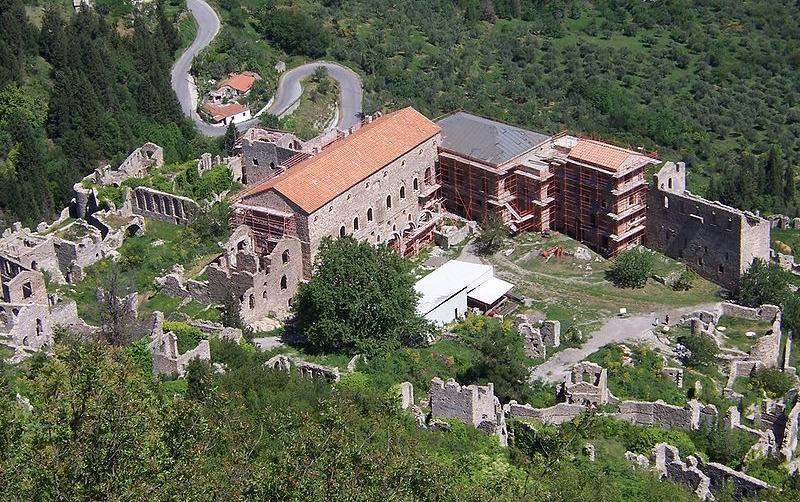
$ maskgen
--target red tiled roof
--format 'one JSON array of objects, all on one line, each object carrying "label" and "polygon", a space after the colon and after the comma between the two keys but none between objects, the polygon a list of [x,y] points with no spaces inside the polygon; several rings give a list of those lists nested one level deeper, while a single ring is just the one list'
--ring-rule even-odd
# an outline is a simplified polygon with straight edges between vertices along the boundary
[{"label": "red tiled roof", "polygon": [[611,171],[618,172],[624,167],[632,167],[639,164],[643,165],[650,161],[651,159],[639,153],[619,147],[598,141],[582,139],[569,151],[568,158],[600,167]]},{"label": "red tiled roof", "polygon": [[244,73],[242,74],[234,74],[220,84],[219,88],[226,86],[226,85],[242,93],[248,92],[256,79],[255,75],[250,73]]},{"label": "red tiled roof", "polygon": [[437,125],[413,108],[407,107],[376,119],[344,139],[336,142],[319,154],[301,162],[282,175],[263,182],[246,191],[242,196],[246,198],[273,189],[298,206],[309,215],[362,180],[375,173],[441,131]]},{"label": "red tiled roof", "polygon": [[239,114],[247,110],[247,107],[238,103],[233,103],[226,105],[215,105],[210,103],[204,105],[205,109],[211,114],[214,121],[217,122],[221,121],[226,118]]}]

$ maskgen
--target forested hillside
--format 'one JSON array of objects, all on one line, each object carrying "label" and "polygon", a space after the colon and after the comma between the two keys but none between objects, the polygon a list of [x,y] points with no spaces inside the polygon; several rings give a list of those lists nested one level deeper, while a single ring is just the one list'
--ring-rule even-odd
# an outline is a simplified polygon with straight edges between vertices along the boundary
[{"label": "forested hillside", "polygon": [[[254,28],[286,53],[317,57],[321,54],[338,61],[349,62],[366,75],[367,112],[411,104],[432,117],[460,108],[553,134],[565,129],[657,151],[665,158],[686,161],[695,172],[689,183],[695,191],[704,192],[710,176],[717,176],[712,196],[751,209],[797,213],[793,186],[765,181],[774,165],[784,174],[800,160],[800,2],[793,0],[726,1],[720,0],[493,0],[223,0],[223,13],[248,29]],[[322,29],[274,31],[275,19],[299,28],[312,20],[323,20]],[[775,156],[767,167],[769,152],[774,148]],[[744,191],[734,189],[747,181]]]},{"label": "forested hillside", "polygon": [[27,4],[20,0],[0,0],[0,170],[0,228],[18,219],[29,225],[54,216],[72,196],[72,185],[102,162],[116,163],[145,141],[152,141],[164,146],[168,160],[184,159],[194,154],[196,134],[191,124],[184,121],[177,101],[171,89],[169,72],[179,41],[172,20],[168,18],[163,4],[155,4],[145,12],[136,12],[119,17],[88,10],[75,13],[65,3]]}]

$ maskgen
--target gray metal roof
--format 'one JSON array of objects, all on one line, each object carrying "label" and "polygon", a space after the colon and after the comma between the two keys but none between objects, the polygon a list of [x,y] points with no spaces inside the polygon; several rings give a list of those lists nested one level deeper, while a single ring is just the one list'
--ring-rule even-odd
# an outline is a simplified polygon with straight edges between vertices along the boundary
[{"label": "gray metal roof", "polygon": [[502,123],[463,112],[456,112],[436,122],[441,127],[444,138],[442,147],[446,149],[495,166],[500,165],[544,142],[549,136]]}]

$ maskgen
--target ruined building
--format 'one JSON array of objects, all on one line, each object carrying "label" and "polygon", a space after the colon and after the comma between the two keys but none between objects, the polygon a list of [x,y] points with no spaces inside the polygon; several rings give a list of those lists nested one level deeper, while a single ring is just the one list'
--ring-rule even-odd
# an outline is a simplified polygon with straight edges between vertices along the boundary
[{"label": "ruined building", "polygon": [[247,130],[240,140],[242,161],[242,183],[246,185],[253,185],[280,174],[286,169],[311,156],[303,150],[304,145],[295,135],[278,131],[256,128],[252,128]]},{"label": "ruined building", "polygon": [[741,274],[747,270],[756,257],[768,262],[770,249],[770,222],[756,215],[698,197],[686,190],[686,171],[684,163],[667,162],[654,177],[648,192],[647,245],[685,263],[700,275],[714,282],[730,288],[735,287]]},{"label": "ruined building", "polygon": [[495,214],[514,231],[532,230],[537,231],[558,230],[607,256],[644,242],[645,233],[646,197],[645,166],[659,161],[643,154],[597,141],[578,138],[564,133],[551,137],[459,111],[442,119],[438,123],[444,133],[437,166],[447,209],[468,218],[480,220],[488,214]]},{"label": "ruined building", "polygon": [[404,254],[412,254],[431,238],[438,215],[439,204],[434,166],[441,137],[439,127],[412,108],[405,108],[378,118],[279,175],[252,186],[240,194],[233,206],[235,224],[245,224],[252,230],[254,250],[257,254],[268,254],[283,238],[295,238],[300,241],[302,250],[301,262],[304,277],[310,277],[313,260],[323,238],[349,235],[374,243],[386,243]]}]

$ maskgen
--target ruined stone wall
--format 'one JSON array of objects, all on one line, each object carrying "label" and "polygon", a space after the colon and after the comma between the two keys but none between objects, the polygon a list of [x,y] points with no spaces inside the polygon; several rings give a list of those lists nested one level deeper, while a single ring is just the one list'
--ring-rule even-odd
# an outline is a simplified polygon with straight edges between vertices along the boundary
[{"label": "ruined stone wall", "polygon": [[193,349],[189,350],[182,354],[178,352],[176,336],[172,333],[163,331],[163,313],[156,311],[152,315],[151,340],[148,346],[152,354],[153,362],[153,372],[154,376],[163,375],[174,375],[183,376],[187,365],[192,359],[211,360],[209,341],[203,340]]},{"label": "ruined stone wall", "polygon": [[512,401],[503,407],[508,418],[523,419],[533,419],[540,420],[545,423],[557,425],[570,421],[582,413],[586,412],[586,406],[575,404],[560,403],[547,408],[535,408],[527,404],[519,404],[515,401]]},{"label": "ruined stone wall", "polygon": [[722,309],[723,315],[756,321],[765,322],[773,322],[780,311],[780,307],[774,305],[766,304],[754,308],[743,306],[729,302],[722,302]]},{"label": "ruined stone wall", "polygon": [[[56,255],[52,237],[43,237],[30,231],[26,228],[17,227],[17,228],[6,229],[0,241],[0,260],[10,260],[18,266],[30,270],[42,270],[48,272],[54,282],[63,283],[64,277],[59,266],[59,262]],[[6,274],[4,269],[0,263],[0,273]]]},{"label": "ruined stone wall", "polygon": [[712,424],[716,422],[717,410],[713,405],[703,405],[696,401],[691,401],[684,406],[677,406],[668,404],[660,400],[654,402],[634,401],[619,402],[619,411],[613,415],[615,419],[624,420],[637,425],[658,427],[666,429],[674,429],[693,430],[698,429],[703,422]]},{"label": "ruined stone wall", "polygon": [[52,339],[53,331],[59,326],[71,328],[85,334],[88,327],[78,316],[76,304],[71,301],[65,302],[55,299],[52,308],[48,299],[45,303],[16,304],[8,303],[0,303],[0,339],[13,346],[31,350],[38,350],[52,345]]},{"label": "ruined stone wall", "polygon": [[752,346],[750,352],[751,358],[762,363],[768,367],[777,367],[780,361],[780,347],[782,334],[781,327],[781,316],[780,311],[775,317],[770,331],[765,335],[759,338]]},{"label": "ruined stone wall", "polygon": [[770,237],[770,224],[762,218],[743,211],[698,197],[685,190],[685,164],[668,162],[654,177],[648,192],[647,245],[683,262],[703,277],[730,288],[736,285],[741,274],[748,269],[753,259],[757,257],[769,261]]},{"label": "ruined stone wall", "polygon": [[788,415],[784,431],[780,449],[780,452],[787,461],[793,459],[798,446],[798,424],[800,421],[800,399],[798,399]]},{"label": "ruined stone wall", "polygon": [[761,480],[730,468],[722,464],[712,462],[701,466],[702,472],[707,475],[710,481],[710,489],[712,493],[719,493],[727,485],[731,486],[733,491],[733,497],[738,500],[745,498],[750,498],[757,497],[761,490],[772,488],[769,484]]},{"label": "ruined stone wall", "polygon": [[453,418],[465,423],[470,424],[486,432],[497,436],[502,445],[507,445],[508,436],[503,409],[493,391],[493,384],[489,383],[485,386],[474,385],[462,386],[451,378],[446,383],[437,377],[432,380],[429,396],[429,402],[431,409],[431,418]]},{"label": "ruined stone wall", "polygon": [[160,146],[148,142],[132,152],[119,166],[119,171],[121,171],[130,177],[143,178],[147,176],[148,172],[151,167],[160,167],[164,165],[163,150]]},{"label": "ruined stone wall", "polygon": [[[303,276],[302,250],[299,240],[292,238],[286,238],[279,241],[269,255],[260,257],[254,253],[252,241],[247,232],[243,238],[242,231],[237,229],[231,240],[236,242],[236,248],[227,250],[216,262],[208,266],[207,294],[211,301],[222,302],[229,291],[241,302],[241,314],[245,322],[253,322],[266,316],[282,318],[289,314],[289,302],[296,292],[299,283]],[[248,228],[240,226],[246,233]]]},{"label": "ruined stone wall", "polygon": [[257,140],[253,141],[245,137],[242,143],[242,179],[244,184],[248,185],[252,185],[269,178],[280,172],[280,166],[288,159],[298,153],[298,151],[283,147],[271,142]]},{"label": "ruined stone wall", "polygon": [[146,218],[186,225],[195,220],[199,208],[196,202],[189,198],[175,195],[141,186],[128,191],[128,196],[131,203],[133,212]]},{"label": "ruined stone wall", "polygon": [[708,476],[699,469],[697,460],[694,456],[689,456],[686,463],[681,461],[678,449],[666,443],[659,443],[653,449],[653,454],[655,462],[655,470],[663,477],[685,485],[689,488],[689,490],[703,500],[713,499],[711,492],[711,482]]}]

